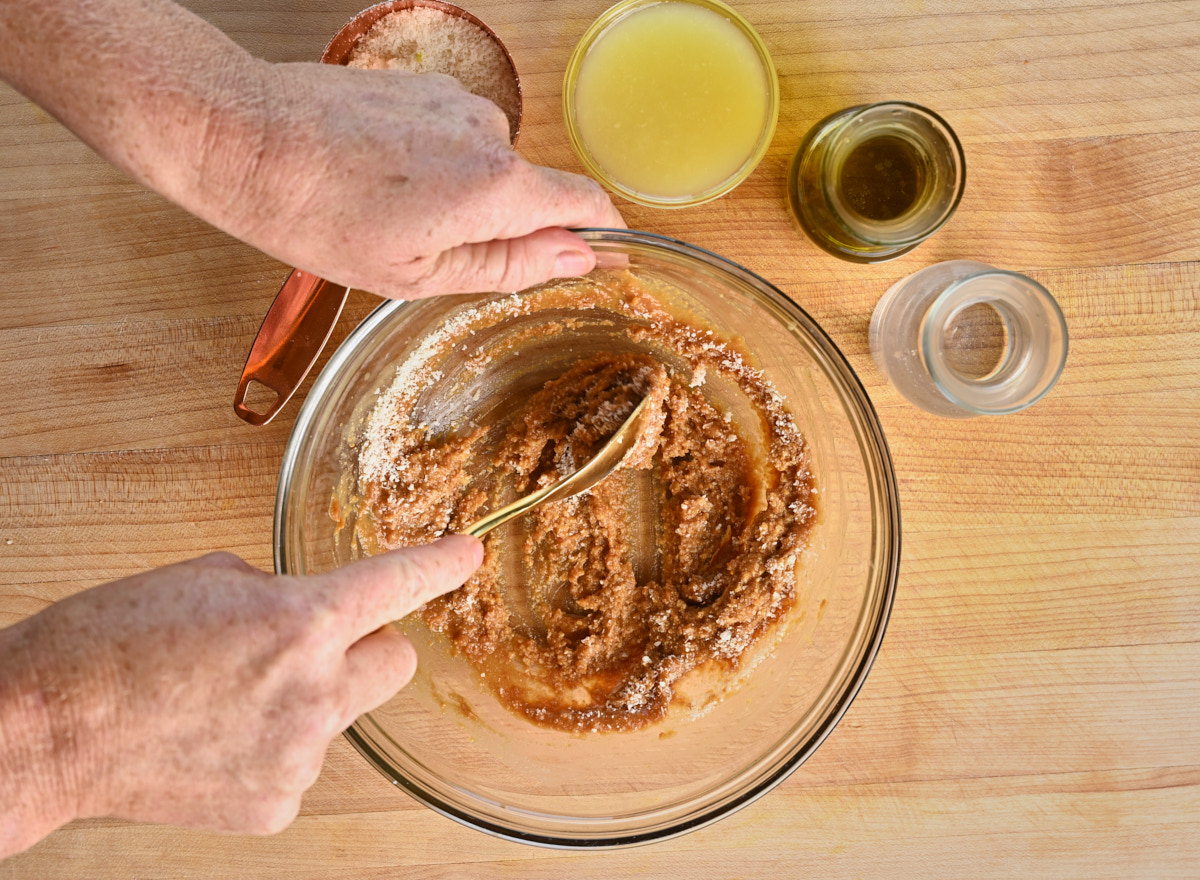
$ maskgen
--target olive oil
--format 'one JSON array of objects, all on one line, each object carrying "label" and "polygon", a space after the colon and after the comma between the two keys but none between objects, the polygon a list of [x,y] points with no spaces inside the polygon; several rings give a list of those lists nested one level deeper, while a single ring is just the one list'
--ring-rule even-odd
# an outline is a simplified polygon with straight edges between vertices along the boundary
[{"label": "olive oil", "polygon": [[792,163],[788,181],[789,208],[796,223],[817,245],[838,257],[857,262],[872,262],[890,259],[912,250],[948,220],[961,198],[965,183],[965,162],[960,144],[946,122],[929,110],[906,102],[888,102],[843,110],[818,123],[805,137]]},{"label": "olive oil", "polygon": [[867,140],[855,147],[848,155],[840,171],[839,184],[843,201],[854,212],[872,221],[893,221],[914,206],[923,190],[925,182],[919,156],[911,144],[903,138],[888,133]]}]

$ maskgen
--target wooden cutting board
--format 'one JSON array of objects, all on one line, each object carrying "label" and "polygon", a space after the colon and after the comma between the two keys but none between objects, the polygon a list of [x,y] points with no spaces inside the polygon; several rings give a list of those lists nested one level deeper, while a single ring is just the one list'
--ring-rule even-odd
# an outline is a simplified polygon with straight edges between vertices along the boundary
[{"label": "wooden cutting board", "polygon": [[[702,207],[666,212],[620,203],[631,226],[682,238],[741,262],[780,286],[825,327],[857,370],[880,414],[896,462],[905,524],[899,595],[883,650],[860,696],[821,750],[776,790],[731,818],[674,841],[611,854],[554,852],[491,839],[422,808],[375,773],[340,739],[294,826],[272,839],[225,837],[105,819],[75,823],[0,866],[0,880],[27,878],[713,877],[720,878],[1200,877],[1200,138],[1200,3],[1073,0],[744,1],[737,4],[774,52],[784,101],[772,150],[752,177],[728,197]],[[0,88],[0,575],[0,625],[10,624],[77,589],[219,548],[269,568],[272,500],[283,445],[303,392],[270,427],[253,430],[233,417],[231,396],[255,330],[287,270],[124,179],[36,107]],[[865,332],[875,300],[900,276],[945,258],[972,258],[1032,275],[1055,294],[1068,320],[1072,350],[1061,382],[1029,411],[998,419],[944,421],[913,408],[883,381],[869,357]],[[894,97],[926,104],[949,120],[966,146],[968,191],[952,223],[918,250],[893,263],[861,267],[827,257],[791,228],[784,206],[784,170],[801,137],[817,119],[844,106]],[[608,0],[481,0],[467,5],[505,39],[520,68],[527,105],[520,150],[533,161],[579,171],[561,123],[560,76],[575,41]],[[272,61],[312,60],[359,6],[352,0],[196,0],[190,5],[256,53]],[[355,292],[335,342],[376,302]]]}]

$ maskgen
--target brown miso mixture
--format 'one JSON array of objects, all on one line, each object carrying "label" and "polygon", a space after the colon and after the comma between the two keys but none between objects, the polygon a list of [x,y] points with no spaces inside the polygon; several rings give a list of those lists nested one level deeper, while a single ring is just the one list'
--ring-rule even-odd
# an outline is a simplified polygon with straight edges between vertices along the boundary
[{"label": "brown miso mixture", "polygon": [[[725,342],[657,308],[634,278],[620,274],[614,285],[626,312],[648,316],[626,331],[631,339],[674,351],[673,368],[643,352],[601,352],[584,357],[531,395],[503,423],[437,433],[411,415],[402,380],[382,395],[358,458],[361,513],[356,526],[363,547],[385,549],[426,542],[446,532],[460,531],[491,510],[567,475],[589,460],[646,395],[654,414],[641,440],[619,471],[585,494],[544,506],[487,537],[484,566],[461,588],[424,606],[419,617],[477,669],[482,681],[505,707],[543,726],[578,732],[634,729],[664,718],[684,678],[699,671],[734,677],[751,650],[788,612],[796,600],[795,572],[814,517],[813,479],[801,434],[768,382]],[[758,422],[752,434],[705,397],[705,378],[719,373],[738,384]],[[522,560],[522,572],[511,571],[513,556]]]}]

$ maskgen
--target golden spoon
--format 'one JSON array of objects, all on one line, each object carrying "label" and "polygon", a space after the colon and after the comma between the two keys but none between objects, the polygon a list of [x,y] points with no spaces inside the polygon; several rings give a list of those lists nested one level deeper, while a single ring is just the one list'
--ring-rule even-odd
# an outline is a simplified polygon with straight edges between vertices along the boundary
[{"label": "golden spoon", "polygon": [[526,496],[480,519],[467,528],[466,533],[479,538],[494,528],[547,502],[564,499],[584,491],[594,486],[614,471],[621,463],[641,435],[647,418],[649,397],[645,397],[626,420],[609,439],[596,455],[583,466],[567,477]]}]

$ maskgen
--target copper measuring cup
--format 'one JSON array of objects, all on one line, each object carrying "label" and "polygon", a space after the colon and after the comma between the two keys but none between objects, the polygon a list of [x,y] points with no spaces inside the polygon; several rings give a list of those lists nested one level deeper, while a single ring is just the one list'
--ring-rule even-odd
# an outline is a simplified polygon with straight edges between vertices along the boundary
[{"label": "copper measuring cup", "polygon": [[[252,425],[264,425],[277,415],[302,383],[330,337],[346,301],[350,289],[295,268],[288,276],[267,313],[249,353],[234,399],[234,409],[238,416]],[[515,145],[519,132],[522,108],[520,81],[512,57],[495,32],[475,16],[460,7],[438,0],[389,0],[363,10],[342,28],[325,48],[320,62],[345,65],[354,47],[378,20],[395,11],[416,7],[432,8],[473,23],[491,38],[505,55],[517,85],[517,118],[511,122],[511,142]],[[263,410],[250,408],[246,399],[254,382],[275,393],[275,399]]]}]

